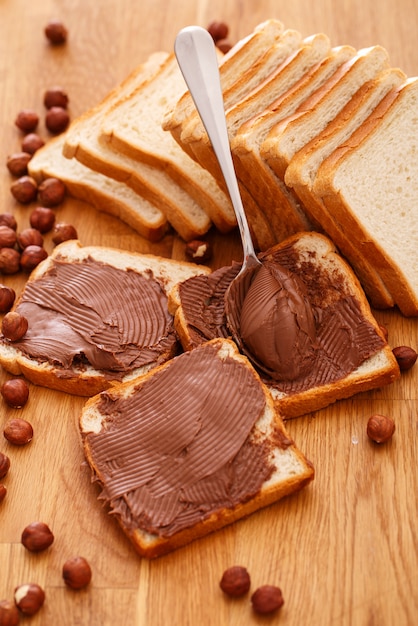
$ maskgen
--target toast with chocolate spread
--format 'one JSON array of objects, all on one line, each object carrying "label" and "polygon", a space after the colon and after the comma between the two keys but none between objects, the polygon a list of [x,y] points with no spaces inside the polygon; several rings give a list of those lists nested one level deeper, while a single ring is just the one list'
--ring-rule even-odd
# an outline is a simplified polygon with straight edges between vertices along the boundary
[{"label": "toast with chocolate spread", "polygon": [[[399,376],[399,369],[395,358],[372,312],[358,279],[330,240],[322,234],[309,232],[297,234],[260,255],[263,265],[268,269],[273,281],[263,278],[262,289],[241,309],[241,317],[234,331],[241,339],[240,346],[257,368],[263,381],[269,388],[282,415],[289,419],[323,408],[337,400],[391,383]],[[239,262],[203,276],[196,276],[175,286],[169,296],[169,306],[174,315],[176,329],[185,350],[192,350],[215,337],[231,337],[231,328],[226,319],[224,299],[227,288],[240,269]],[[275,292],[268,293],[270,282],[274,285]],[[257,336],[260,343],[254,348],[254,340]]]},{"label": "toast with chocolate spread", "polygon": [[23,374],[31,383],[81,396],[91,396],[117,383],[145,372],[173,357],[180,349],[172,317],[167,308],[167,294],[178,281],[197,274],[210,272],[209,268],[190,263],[149,255],[96,246],[82,246],[78,240],[61,243],[53,253],[33,270],[23,291],[16,300],[13,309],[28,320],[28,330],[22,338],[12,341],[0,334],[0,363],[4,369],[15,375]]},{"label": "toast with chocolate spread", "polygon": [[149,558],[158,557],[234,522],[303,488],[314,478],[313,466],[289,437],[271,395],[246,357],[241,355],[233,342],[227,339],[215,339],[177,357],[140,377],[103,392],[88,400],[82,411],[80,424],[85,454],[95,480],[101,488],[100,498],[116,518],[140,555]]}]

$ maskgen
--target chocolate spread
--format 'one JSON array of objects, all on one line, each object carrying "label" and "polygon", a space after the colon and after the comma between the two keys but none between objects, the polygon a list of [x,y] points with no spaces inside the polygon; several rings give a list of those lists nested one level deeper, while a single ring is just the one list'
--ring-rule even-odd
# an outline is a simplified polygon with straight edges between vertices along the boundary
[{"label": "chocolate spread", "polygon": [[[384,342],[373,326],[363,315],[358,300],[347,290],[344,277],[335,271],[331,275],[327,269],[322,270],[320,263],[315,262],[315,251],[311,252],[311,258],[301,262],[299,256],[290,244],[262,256],[263,263],[268,263],[296,274],[303,283],[312,312],[315,328],[315,340],[306,339],[305,354],[313,367],[301,369],[295,378],[284,377],[276,379],[259,369],[261,377],[270,386],[286,394],[292,394],[340,380],[356,369],[364,361],[383,347]],[[186,280],[180,286],[180,295],[183,312],[189,330],[191,348],[211,338],[229,336],[224,305],[224,297],[229,284],[239,271],[241,265],[233,264],[232,266],[221,268],[209,275]],[[283,361],[301,360],[301,352],[298,347],[303,345],[305,338],[304,333],[283,346]],[[264,354],[269,352],[271,338],[264,334]],[[258,323],[262,323],[264,307],[256,307],[259,316]],[[251,323],[257,326],[257,318]],[[263,333],[258,337],[263,342]]]},{"label": "chocolate spread", "polygon": [[273,379],[284,380],[294,380],[309,372],[314,362],[314,348],[316,336],[314,316],[303,283],[297,275],[276,263],[264,261],[256,273],[245,296],[240,312],[238,333],[242,340],[245,354]]},{"label": "chocolate spread", "polygon": [[39,278],[28,282],[16,310],[29,320],[29,328],[23,339],[13,343],[15,347],[31,358],[57,365],[62,369],[62,375],[73,366],[83,367],[86,363],[116,379],[133,369],[155,362],[173,352],[176,342],[172,318],[167,309],[167,297],[159,283],[148,273],[142,275],[132,270],[122,270],[89,258],[80,262],[71,262],[55,259],[51,268]]},{"label": "chocolate spread", "polygon": [[268,455],[273,442],[285,448],[293,442],[273,436],[268,440],[249,436],[253,427],[264,411],[265,401],[263,390],[250,368],[228,355],[219,355],[219,342],[214,342],[178,356],[140,383],[137,391],[124,397],[104,391],[97,407],[103,417],[104,426],[100,433],[88,433],[85,438],[97,477],[103,489],[101,496],[120,518],[122,525],[129,529],[140,528],[153,534],[168,537],[209,517],[212,513],[248,500],[258,493],[263,483],[272,475],[273,467]]}]

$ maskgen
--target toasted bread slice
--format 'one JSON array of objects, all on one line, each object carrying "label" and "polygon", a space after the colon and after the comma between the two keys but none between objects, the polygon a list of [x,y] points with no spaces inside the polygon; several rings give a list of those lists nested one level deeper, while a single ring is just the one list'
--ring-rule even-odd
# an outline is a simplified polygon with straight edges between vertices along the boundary
[{"label": "toasted bread slice", "polygon": [[4,369],[15,375],[22,374],[35,384],[83,396],[90,396],[114,384],[148,370],[176,354],[179,348],[172,318],[167,307],[167,294],[174,284],[190,276],[210,271],[206,267],[150,255],[133,253],[105,247],[83,246],[76,239],[57,246],[51,255],[34,269],[13,308],[28,320],[29,328],[24,337],[18,341],[11,341],[0,335],[0,362]]},{"label": "toasted bread slice", "polygon": [[360,247],[355,245],[349,234],[344,230],[338,227],[332,213],[328,212],[323,202],[313,191],[316,175],[321,163],[340,145],[347,141],[350,136],[372,112],[389,91],[402,83],[406,78],[403,72],[393,67],[380,73],[376,78],[364,84],[336,117],[324,130],[295,154],[286,170],[285,183],[295,190],[309,215],[318,222],[348,260],[355,271],[370,301],[375,308],[389,308],[394,306],[394,300],[376,269],[375,265],[366,260]]},{"label": "toasted bread slice", "polygon": [[[358,280],[348,264],[343,260],[330,240],[322,234],[311,232],[297,234],[261,255],[262,259],[276,263],[297,275],[305,286],[316,324],[316,345],[312,371],[292,381],[276,380],[261,374],[262,378],[269,388],[282,415],[291,418],[320,409],[340,399],[349,397],[358,392],[375,388],[393,382],[399,375],[399,369],[395,358],[383,335],[380,327],[372,314],[367,300]],[[229,336],[224,307],[224,295],[230,282],[239,270],[239,263],[229,268],[223,268],[205,276],[193,278],[175,286],[169,297],[169,308],[175,315],[175,324],[184,349],[189,350],[217,336]]]},{"label": "toasted bread slice", "polygon": [[322,200],[341,228],[346,231],[368,260],[377,268],[401,312],[407,316],[418,316],[418,271],[416,247],[418,238],[417,221],[417,194],[418,164],[416,157],[418,146],[418,78],[414,77],[407,80],[399,87],[388,94],[345,144],[336,149],[323,163],[318,171],[313,190]]},{"label": "toasted bread slice", "polygon": [[125,184],[116,181],[112,178],[92,170],[75,159],[69,160],[63,156],[63,147],[65,140],[65,132],[51,139],[33,155],[28,165],[29,174],[38,182],[48,177],[56,177],[64,183],[69,194],[77,199],[87,202],[97,209],[119,218],[142,236],[151,241],[158,241],[165,235],[169,227],[165,214],[151,202],[141,197]]},{"label": "toasted bread slice", "polygon": [[102,488],[100,499],[104,500],[141,556],[152,558],[162,555],[238,520],[306,486],[314,477],[313,467],[288,436],[270,394],[247,359],[239,354],[233,342],[219,338],[179,356],[137,379],[116,387],[88,400],[79,419],[86,457],[95,478]]}]

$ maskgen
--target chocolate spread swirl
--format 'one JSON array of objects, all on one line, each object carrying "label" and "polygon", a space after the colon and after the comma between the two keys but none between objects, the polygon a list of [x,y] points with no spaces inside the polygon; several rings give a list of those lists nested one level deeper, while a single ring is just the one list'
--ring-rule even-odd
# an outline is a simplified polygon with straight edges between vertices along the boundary
[{"label": "chocolate spread swirl", "polygon": [[64,372],[73,366],[83,367],[86,363],[116,379],[136,368],[155,362],[173,352],[177,340],[174,330],[172,317],[167,311],[167,297],[159,283],[153,278],[151,273],[141,274],[132,270],[123,270],[88,258],[79,263],[55,259],[51,268],[39,278],[28,282],[16,310],[29,320],[29,328],[23,339],[13,343],[15,347],[31,358],[58,365]]},{"label": "chocolate spread swirl", "polygon": [[[140,528],[154,534],[168,537],[209,517],[212,513],[248,500],[258,492],[273,470],[269,455],[274,435],[270,440],[251,437],[254,425],[264,412],[265,400],[262,388],[250,368],[228,355],[218,356],[219,346],[217,341],[178,356],[152,375],[139,383],[138,391],[124,397],[111,392],[103,392],[98,406],[104,425],[100,433],[89,433],[84,438],[102,489],[101,498],[108,502],[112,512],[117,514],[126,528]],[[292,443],[286,440],[283,447]]]},{"label": "chocolate spread swirl", "polygon": [[[260,370],[261,377],[270,386],[285,394],[294,394],[315,387],[335,382],[345,377],[369,357],[379,351],[385,344],[373,326],[362,314],[360,303],[346,288],[344,276],[335,271],[331,275],[316,262],[312,251],[312,258],[301,262],[299,256],[293,249],[291,244],[262,256],[262,261],[294,273],[303,283],[312,312],[315,329],[314,343],[307,341],[305,354],[311,362],[311,367],[305,368],[295,377],[271,377]],[[217,270],[210,275],[189,279],[181,283],[179,291],[184,316],[189,330],[191,348],[209,339],[229,336],[224,306],[224,296],[229,284],[239,271],[240,265],[235,264]],[[282,357],[291,363],[292,359],[301,359],[301,353],[293,341],[287,345],[288,353]],[[264,313],[262,306],[258,311],[260,326]],[[299,348],[305,340],[305,333],[299,336]],[[264,345],[264,352],[269,352],[271,345]],[[271,341],[267,334],[265,341]],[[257,325],[257,318],[252,323]]]},{"label": "chocolate spread swirl", "polygon": [[243,352],[264,372],[274,379],[283,380],[294,380],[308,373],[313,366],[316,335],[314,316],[307,296],[305,286],[296,274],[275,263],[264,261],[254,277],[245,296],[240,312],[238,333],[241,338]]}]

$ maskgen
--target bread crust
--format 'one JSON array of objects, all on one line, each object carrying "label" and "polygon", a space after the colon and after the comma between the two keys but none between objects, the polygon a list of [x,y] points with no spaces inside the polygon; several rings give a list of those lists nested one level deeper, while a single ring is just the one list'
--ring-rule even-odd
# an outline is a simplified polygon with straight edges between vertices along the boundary
[{"label": "bread crust", "polygon": [[94,171],[77,161],[70,163],[62,154],[62,150],[65,139],[65,133],[53,138],[33,155],[28,165],[29,174],[39,183],[44,179],[50,177],[55,177],[59,179],[65,184],[67,192],[73,197],[88,203],[99,211],[108,213],[120,219],[131,227],[140,235],[152,242],[158,241],[167,233],[168,223],[164,214],[156,207],[123,184],[115,181],[103,174]]},{"label": "bread crust", "polygon": [[[167,62],[170,53],[158,52],[150,56],[146,62],[138,67],[97,105],[74,120],[66,133],[62,153],[68,158],[75,158],[88,168],[125,184],[141,197],[152,203],[164,214],[171,225],[185,241],[204,236],[210,228],[212,223],[209,217],[188,193],[169,176],[166,171],[141,162],[113,149],[111,142],[100,140],[102,122],[106,113],[128,98],[132,93],[141,88],[146,88],[158,75]],[[221,231],[226,226],[220,218],[216,224]]]},{"label": "bread crust", "polygon": [[[174,53],[170,53],[157,74],[150,80],[140,85],[124,98],[114,102],[104,113],[100,131],[100,141],[107,142],[114,150],[122,153],[134,160],[140,161],[163,171],[195,200],[195,217],[197,221],[199,212],[208,216],[225,232],[236,227],[236,220],[229,198],[220,188],[215,180],[208,171],[202,168],[181,149],[170,133],[163,130],[161,126],[161,119],[168,103],[182,94],[185,87],[184,80],[178,67]],[[153,134],[149,136],[150,121]],[[161,93],[165,93],[165,97],[161,99]]]}]

